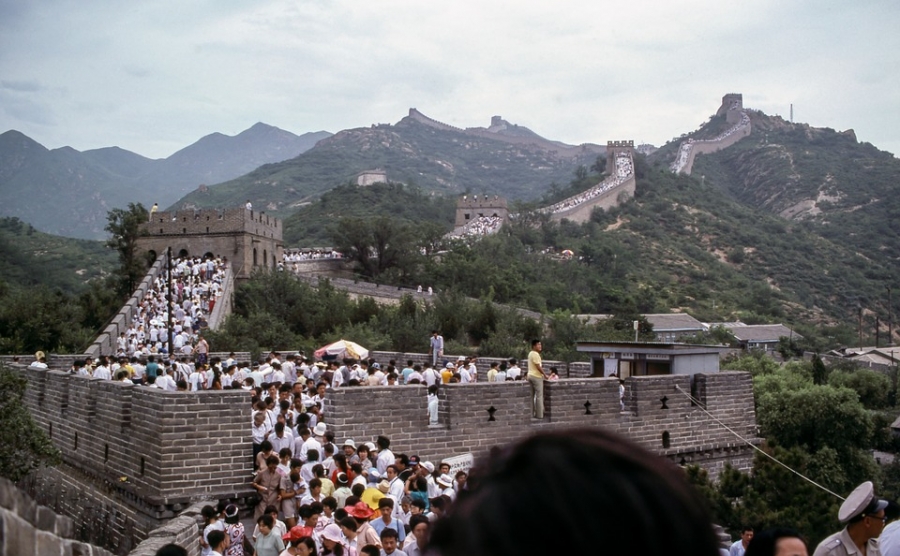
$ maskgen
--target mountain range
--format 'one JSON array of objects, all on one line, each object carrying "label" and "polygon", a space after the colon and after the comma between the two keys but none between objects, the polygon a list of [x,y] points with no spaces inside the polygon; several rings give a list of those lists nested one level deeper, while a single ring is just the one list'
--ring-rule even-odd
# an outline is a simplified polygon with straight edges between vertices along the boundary
[{"label": "mountain range", "polygon": [[105,237],[106,214],[110,208],[126,206],[130,202],[140,202],[149,208],[155,202],[163,208],[195,189],[243,175],[262,165],[291,158],[307,150],[331,134],[323,131],[297,135],[260,122],[235,136],[213,133],[163,159],[151,159],[117,147],[103,148],[81,152],[69,147],[50,150],[21,133],[11,129],[0,136],[0,216],[16,217],[45,232],[77,238],[98,239]]},{"label": "mountain range", "polygon": [[[748,109],[751,133],[725,149],[695,157],[690,176],[674,175],[668,170],[683,140],[709,140],[729,127],[724,116],[713,116],[706,124],[668,144],[635,155],[637,185],[634,200],[594,217],[584,228],[563,224],[544,233],[548,247],[571,249],[591,268],[553,302],[545,292],[507,301],[552,309],[567,307],[568,294],[578,291],[582,311],[606,312],[614,299],[636,298],[642,311],[689,310],[703,321],[739,318],[754,322],[775,319],[854,328],[861,321],[867,333],[895,318],[899,305],[887,297],[900,268],[900,160],[855,137],[854,131],[812,127]],[[395,124],[344,130],[332,136],[294,136],[260,123],[235,138],[214,134],[162,161],[153,161],[116,148],[82,152],[67,148],[50,151],[15,131],[0,135],[0,210],[47,230],[85,237],[102,237],[106,208],[134,200],[178,208],[239,205],[249,198],[256,206],[285,218],[285,242],[327,241],[327,223],[346,212],[363,217],[367,210],[424,219],[449,227],[451,218],[435,218],[435,210],[452,210],[452,197],[465,192],[498,194],[513,200],[543,202],[560,195],[572,195],[597,183],[604,149],[596,145],[570,146],[548,140],[525,128],[495,117],[486,128],[456,129],[427,118],[414,109]],[[361,171],[382,169],[391,182],[407,183],[408,199],[399,191],[346,187]],[[265,148],[253,137],[271,137]],[[424,203],[423,194],[441,202]],[[614,270],[605,266],[611,252]],[[392,208],[387,202],[411,205]],[[306,151],[298,141],[307,137]]]},{"label": "mountain range", "polygon": [[458,195],[466,192],[496,194],[512,199],[534,200],[554,184],[568,183],[578,165],[592,165],[606,148],[590,144],[574,146],[546,139],[525,127],[512,124],[495,115],[489,128],[458,129],[431,119],[410,108],[410,114],[393,125],[383,124],[345,130],[317,143],[315,147],[289,160],[263,166],[246,175],[206,189],[193,191],[176,203],[173,208],[236,206],[249,199],[257,206],[283,217],[335,187],[353,181],[362,172],[379,169],[386,172],[388,181],[416,186],[439,194]]}]

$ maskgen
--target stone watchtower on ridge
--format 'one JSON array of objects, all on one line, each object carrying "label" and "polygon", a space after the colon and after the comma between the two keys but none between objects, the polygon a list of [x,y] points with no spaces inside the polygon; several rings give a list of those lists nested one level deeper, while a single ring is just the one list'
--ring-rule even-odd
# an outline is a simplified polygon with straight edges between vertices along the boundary
[{"label": "stone watchtower on ridge", "polygon": [[261,212],[242,208],[183,210],[172,212],[157,212],[152,215],[151,221],[141,226],[141,236],[138,240],[138,250],[152,254],[154,258],[165,253],[167,248],[171,248],[173,257],[202,257],[208,255],[219,256],[229,260],[236,279],[247,279],[256,267],[275,269],[283,259],[283,226],[281,220]]},{"label": "stone watchtower on ridge", "polygon": [[499,217],[505,222],[508,216],[508,211],[506,199],[496,196],[480,195],[465,195],[457,200],[456,217],[454,227],[459,228],[480,217],[490,217],[494,216]]},{"label": "stone watchtower on ridge", "polygon": [[736,124],[740,122],[742,115],[743,107],[742,94],[738,93],[730,93],[723,96],[721,105],[716,114],[718,116],[724,114],[726,117],[726,121],[730,124]]},{"label": "stone watchtower on ridge", "polygon": [[634,148],[634,140],[617,140],[615,141],[607,141],[607,146],[606,150],[607,156],[607,172],[612,172],[615,168],[615,158],[618,153],[626,153],[633,158]]}]

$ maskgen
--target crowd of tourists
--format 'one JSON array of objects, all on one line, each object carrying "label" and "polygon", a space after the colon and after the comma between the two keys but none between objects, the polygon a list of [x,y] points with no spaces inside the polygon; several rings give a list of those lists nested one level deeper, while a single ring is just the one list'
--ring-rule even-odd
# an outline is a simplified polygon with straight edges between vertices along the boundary
[{"label": "crowd of tourists", "polygon": [[[681,172],[687,164],[692,150],[695,144],[702,143],[714,143],[726,139],[740,130],[750,125],[750,120],[746,112],[742,112],[740,121],[736,125],[729,128],[721,134],[710,140],[696,140],[689,138],[680,145],[675,160],[670,167],[673,173],[677,173]],[[739,107],[741,103],[733,103]],[[734,105],[731,109],[735,109]]]},{"label": "crowd of tourists", "polygon": [[450,233],[450,237],[477,237],[490,235],[499,231],[503,223],[503,219],[498,216],[480,216],[469,221],[457,231]]},{"label": "crowd of tourists", "polygon": [[291,263],[312,260],[331,259],[342,258],[342,254],[332,249],[323,249],[318,248],[314,249],[295,249],[285,250],[283,258],[285,263]]},{"label": "crowd of tourists", "polygon": [[621,152],[615,156],[615,168],[613,173],[608,177],[595,186],[583,192],[552,205],[543,210],[552,213],[559,212],[571,209],[589,201],[611,190],[625,182],[633,175],[633,164],[631,156],[627,153]]},{"label": "crowd of tourists", "polygon": [[[482,377],[473,358],[443,362],[441,349],[430,352],[442,364],[408,365],[399,371],[392,361],[384,367],[373,361],[312,362],[298,354],[283,358],[273,352],[259,365],[236,363],[234,359],[185,362],[192,370],[188,380],[179,380],[178,389],[244,388],[252,405],[253,476],[248,486],[257,492],[251,532],[241,521],[239,507],[226,501],[204,508],[198,543],[204,556],[420,555],[427,553],[448,556],[565,553],[609,552],[614,554],[740,556],[809,556],[806,541],[799,532],[781,528],[755,532],[749,527],[741,531],[741,538],[727,548],[720,546],[705,506],[677,466],[622,437],[597,428],[540,433],[505,447],[495,447],[470,470],[456,468],[448,462],[423,460],[413,445],[396,453],[389,437],[340,438],[329,428],[322,401],[336,388],[371,385],[429,384],[429,416],[436,413],[438,385],[450,382],[516,380],[523,374],[515,358],[504,366],[494,363]],[[845,527],[821,542],[813,556],[856,554],[900,556],[900,520],[900,508],[892,512],[887,501],[876,496],[872,483],[863,483],[844,500],[837,517]],[[528,363],[529,383],[534,365],[549,380],[540,365],[540,341],[534,340]],[[159,551],[160,556],[185,554],[184,549],[172,544]],[[542,492],[539,511],[535,510],[535,492]],[[554,524],[551,532],[546,526],[548,517]]]}]

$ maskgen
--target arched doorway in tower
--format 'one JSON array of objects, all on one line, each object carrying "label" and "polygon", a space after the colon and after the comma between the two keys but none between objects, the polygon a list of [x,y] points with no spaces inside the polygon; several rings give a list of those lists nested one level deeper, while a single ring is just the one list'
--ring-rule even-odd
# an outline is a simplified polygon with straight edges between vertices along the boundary
[{"label": "arched doorway in tower", "polygon": [[180,258],[184,259],[189,257],[189,253],[187,249],[181,249],[178,253],[178,258]]},{"label": "arched doorway in tower", "polygon": [[255,247],[253,250],[253,265],[255,268],[258,264],[258,261],[257,250]]},{"label": "arched doorway in tower", "polygon": [[267,266],[267,250],[264,249],[263,254],[263,266]]}]

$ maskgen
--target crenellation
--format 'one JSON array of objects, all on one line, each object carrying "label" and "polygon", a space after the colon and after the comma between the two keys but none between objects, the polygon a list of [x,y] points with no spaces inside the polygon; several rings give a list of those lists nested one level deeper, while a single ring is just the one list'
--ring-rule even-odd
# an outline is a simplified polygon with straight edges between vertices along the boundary
[{"label": "crenellation", "polygon": [[[755,439],[752,383],[747,373],[725,372],[708,374],[632,377],[625,379],[625,412],[620,406],[617,378],[574,378],[545,383],[545,420],[531,419],[531,390],[528,382],[483,383],[486,358],[479,361],[481,383],[443,385],[439,390],[438,425],[428,425],[426,386],[340,388],[328,393],[324,405],[325,420],[338,439],[353,438],[357,443],[374,440],[381,433],[391,438],[395,453],[415,453],[425,460],[437,461],[469,450],[479,457],[495,445],[504,444],[540,430],[560,430],[574,426],[598,426],[613,430],[670,459],[705,465],[714,476],[727,462],[748,470],[752,456],[749,449],[679,391],[702,393],[708,412],[743,434]],[[254,493],[248,488],[251,464],[250,410],[245,391],[171,392],[19,366],[15,370],[30,382],[24,400],[39,426],[52,432],[52,440],[63,452],[66,477],[50,471],[47,479],[70,493],[82,492],[87,484],[102,495],[104,503],[117,509],[117,525],[138,539],[177,511],[172,506],[210,498],[245,499]],[[59,502],[58,506],[77,518],[78,505]],[[413,355],[390,353],[403,366]]]}]

